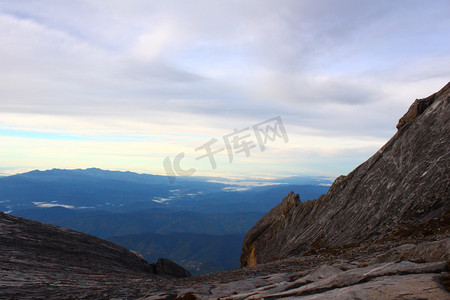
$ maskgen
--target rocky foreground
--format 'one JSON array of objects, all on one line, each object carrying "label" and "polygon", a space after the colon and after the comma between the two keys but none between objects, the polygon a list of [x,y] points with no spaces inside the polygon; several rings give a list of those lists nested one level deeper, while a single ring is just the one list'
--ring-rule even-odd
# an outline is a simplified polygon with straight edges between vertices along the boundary
[{"label": "rocky foreground", "polygon": [[232,271],[209,274],[197,277],[178,279],[122,270],[109,271],[104,269],[92,270],[79,271],[84,267],[54,265],[51,271],[43,264],[28,259],[26,272],[22,269],[24,257],[18,260],[19,265],[5,270],[3,260],[0,272],[0,299],[236,299],[278,299],[282,298],[321,299],[450,299],[450,277],[449,273],[450,247],[450,238],[445,238],[448,232],[442,235],[422,236],[422,242],[414,244],[405,239],[400,247],[387,240],[380,244],[363,244],[352,249],[329,249],[313,255],[300,256]]},{"label": "rocky foreground", "polygon": [[450,215],[429,221],[422,229],[406,228],[368,243],[346,247],[325,248],[314,254],[307,254],[231,271],[211,274],[174,281],[170,279],[162,290],[150,289],[144,299],[278,299],[282,298],[311,299],[450,299],[450,277],[449,273],[450,261]]},{"label": "rocky foreground", "polygon": [[102,298],[118,297],[125,298],[136,298],[145,293],[149,286],[158,287],[158,282],[162,282],[168,277],[186,277],[191,275],[182,268],[169,260],[161,259],[151,265],[138,254],[107,241],[69,229],[24,219],[0,213],[0,299],[37,299]]}]

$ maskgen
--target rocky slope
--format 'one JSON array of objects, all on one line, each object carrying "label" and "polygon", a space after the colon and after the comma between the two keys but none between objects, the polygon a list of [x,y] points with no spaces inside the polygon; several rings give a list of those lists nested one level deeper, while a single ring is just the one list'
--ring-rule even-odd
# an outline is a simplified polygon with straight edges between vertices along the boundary
[{"label": "rocky slope", "polygon": [[[412,294],[423,299],[447,299],[449,294],[443,288],[450,288],[446,259],[450,261],[450,239],[442,239],[448,232],[449,216],[431,222],[422,229],[428,232],[432,227],[435,231],[432,235],[423,236],[422,243],[412,244],[397,239],[380,241],[378,245],[365,244],[349,249],[337,249],[316,254],[305,255],[258,265],[254,267],[187,278],[176,278],[157,275],[172,274],[178,272],[172,263],[163,259],[154,264],[148,264],[130,251],[103,240],[71,230],[1,214],[0,215],[0,299],[214,299],[271,299],[301,297],[319,299],[379,299],[382,295],[385,299],[406,298]],[[414,235],[420,233],[414,229]],[[402,232],[403,237],[408,235]]]},{"label": "rocky slope", "polygon": [[442,216],[450,210],[450,82],[443,89],[427,98],[416,100],[406,114],[399,121],[397,133],[372,157],[349,174],[336,179],[328,193],[315,200],[301,203],[298,196],[291,192],[282,202],[256,223],[244,239],[241,261],[243,267],[250,266],[279,259],[318,251],[335,247],[351,247],[366,241],[374,241],[403,228],[410,230],[414,227]]},{"label": "rocky slope", "polygon": [[109,294],[113,289],[116,296],[133,295],[139,292],[139,285],[154,285],[157,281],[165,280],[160,276],[185,277],[191,275],[181,267],[166,259],[161,259],[151,265],[137,254],[131,251],[107,241],[75,231],[38,222],[28,220],[0,213],[0,298],[16,297],[21,298],[66,298],[73,294],[77,297],[92,296],[98,297],[104,293]]}]

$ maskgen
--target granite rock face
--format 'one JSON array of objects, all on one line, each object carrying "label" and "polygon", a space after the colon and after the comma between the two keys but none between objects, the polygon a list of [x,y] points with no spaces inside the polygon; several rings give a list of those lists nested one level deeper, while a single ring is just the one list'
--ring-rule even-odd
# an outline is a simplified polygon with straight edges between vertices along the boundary
[{"label": "granite rock face", "polygon": [[73,230],[16,217],[2,213],[0,213],[0,248],[3,257],[9,256],[13,256],[17,259],[17,263],[26,262],[35,262],[43,267],[55,264],[60,264],[69,267],[76,267],[81,268],[92,267],[92,270],[100,271],[104,270],[120,272],[125,272],[130,271],[135,272],[152,273],[152,266],[141,257],[131,251],[107,241],[82,233]]},{"label": "granite rock face", "polygon": [[[150,264],[138,254],[108,241],[69,229],[33,221],[0,213],[0,299],[7,299],[14,297],[21,299],[50,299],[83,298],[138,297],[142,289],[157,286],[159,281],[164,280],[169,277],[185,277],[191,275],[181,267],[166,259]],[[155,274],[164,275],[164,278]]]},{"label": "granite rock face", "polygon": [[377,256],[368,263],[372,264],[388,262],[397,262],[405,260],[412,260],[420,262],[441,262],[450,261],[450,238],[445,239],[428,243],[422,243],[417,245],[413,244],[407,244],[395,247],[384,253]]},{"label": "granite rock face", "polygon": [[418,225],[440,217],[450,210],[450,82],[443,89],[427,98],[415,101],[406,114],[400,119],[397,132],[377,153],[346,176],[341,176],[335,180],[328,193],[315,200],[302,203],[298,202],[298,196],[291,192],[283,201],[260,220],[248,233],[244,240],[240,266],[245,267],[327,248],[346,245],[355,245],[362,242],[375,239],[390,233],[401,226]]}]

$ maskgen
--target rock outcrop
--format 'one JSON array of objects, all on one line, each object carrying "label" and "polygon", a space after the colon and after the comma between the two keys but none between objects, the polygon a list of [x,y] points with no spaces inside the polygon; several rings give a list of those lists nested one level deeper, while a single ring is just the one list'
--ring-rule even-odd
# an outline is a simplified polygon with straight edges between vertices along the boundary
[{"label": "rock outcrop", "polygon": [[185,269],[179,265],[172,261],[166,258],[159,258],[156,263],[152,263],[151,265],[153,268],[154,273],[161,276],[166,276],[176,278],[182,278],[191,277],[192,275]]},{"label": "rock outcrop", "polygon": [[140,287],[154,287],[156,283],[170,277],[186,277],[190,275],[186,270],[167,259],[160,260],[154,264],[150,264],[138,254],[108,241],[69,229],[33,221],[0,213],[0,299],[7,299],[13,297],[24,299],[48,299],[85,298],[136,297],[140,292]]},{"label": "rock outcrop", "polygon": [[302,203],[298,202],[298,196],[291,192],[283,201],[260,220],[248,233],[244,240],[241,261],[242,267],[250,266],[279,259],[329,248],[356,245],[364,241],[375,240],[402,228],[417,226],[443,216],[450,208],[450,82],[443,89],[427,98],[415,101],[406,114],[400,119],[397,132],[377,153],[346,176],[341,176],[335,180],[328,193],[315,200]]}]

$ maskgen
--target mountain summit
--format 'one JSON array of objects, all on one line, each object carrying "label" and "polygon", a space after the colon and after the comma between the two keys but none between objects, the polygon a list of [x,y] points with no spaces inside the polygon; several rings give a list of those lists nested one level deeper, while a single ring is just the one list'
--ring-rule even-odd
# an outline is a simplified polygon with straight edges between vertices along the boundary
[{"label": "mountain summit", "polygon": [[246,267],[283,258],[335,247],[350,247],[363,242],[374,241],[397,230],[419,226],[442,216],[450,211],[450,157],[449,153],[450,137],[450,82],[438,92],[424,99],[417,99],[411,106],[407,113],[399,120],[397,133],[377,152],[369,159],[346,176],[341,176],[336,179],[328,193],[314,200],[301,203],[298,196],[291,192],[282,202],[263,217],[247,234],[244,240],[240,266]]}]

